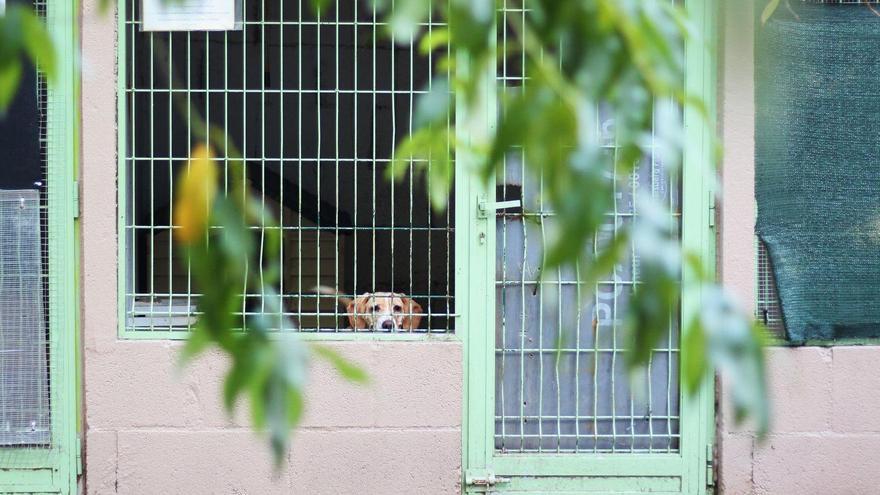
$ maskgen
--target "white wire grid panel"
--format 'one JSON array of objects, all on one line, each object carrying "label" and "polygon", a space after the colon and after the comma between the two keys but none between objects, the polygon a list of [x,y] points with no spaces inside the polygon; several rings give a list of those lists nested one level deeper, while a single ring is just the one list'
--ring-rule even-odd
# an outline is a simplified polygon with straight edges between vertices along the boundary
[{"label": "white wire grid panel", "polygon": [[43,265],[42,261],[43,239],[40,216],[41,197],[38,190],[0,190],[0,446],[41,445],[49,442],[50,424],[48,370],[48,352],[45,319]]},{"label": "white wire grid panel", "polygon": [[[277,214],[282,232],[282,279],[280,289],[284,309],[303,331],[351,331],[345,306],[336,297],[316,293],[316,285],[334,289],[349,299],[365,293],[394,292],[410,297],[424,309],[418,332],[451,333],[453,316],[453,211],[433,212],[428,203],[426,177],[411,170],[401,182],[394,184],[385,177],[396,146],[412,129],[412,113],[417,95],[430,89],[437,72],[434,56],[422,56],[413,44],[393,44],[387,40],[382,15],[368,9],[365,2],[332,2],[335,8],[317,17],[310,12],[308,0],[244,0],[244,30],[206,33],[146,33],[139,30],[139,0],[130,0],[124,14],[125,58],[126,166],[126,330],[141,332],[188,330],[196,319],[199,296],[186,261],[173,244],[173,198],[176,177],[185,166],[193,142],[192,115],[180,115],[172,98],[184,98],[193,110],[223,129],[244,155],[247,175],[263,203]],[[228,185],[227,157],[219,157],[223,183]],[[424,26],[428,33],[442,26],[432,18]],[[258,296],[249,294],[245,315]]]},{"label": "white wire grid panel", "polygon": [[[677,452],[679,448],[679,315],[670,315],[668,332],[653,353],[648,368],[631,382],[626,368],[621,323],[633,286],[638,282],[638,257],[631,247],[629,255],[608,278],[589,288],[572,268],[541,274],[545,242],[554,230],[554,214],[542,200],[542,180],[526,171],[521,153],[509,156],[497,179],[497,200],[522,200],[522,211],[504,210],[497,213],[495,449],[501,453],[590,453]],[[670,223],[680,230],[681,212],[681,191],[679,179],[672,178],[658,158],[645,156],[626,184],[619,184],[615,192],[615,206],[596,244],[606,243],[623,225],[631,223],[638,212],[638,195],[646,193],[670,207]],[[504,60],[497,76],[504,91],[517,91],[522,83],[524,59]],[[600,107],[595,129],[610,154],[615,152],[614,122]],[[499,23],[522,22],[526,11],[508,8],[501,11]]]},{"label": "white wire grid panel", "polygon": [[784,321],[782,317],[780,304],[776,287],[775,277],[766,247],[763,242],[757,239],[757,293],[756,318],[763,323],[772,335],[782,338],[785,336]]}]

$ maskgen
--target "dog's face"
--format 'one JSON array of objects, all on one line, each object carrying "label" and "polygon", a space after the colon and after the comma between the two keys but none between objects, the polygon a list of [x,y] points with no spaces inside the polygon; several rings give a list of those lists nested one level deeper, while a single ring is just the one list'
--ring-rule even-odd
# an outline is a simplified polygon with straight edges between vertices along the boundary
[{"label": "dog's face", "polygon": [[382,293],[366,293],[357,297],[348,305],[347,310],[350,323],[353,329],[360,330],[371,330],[383,332],[400,331],[406,331],[418,328],[421,318],[422,309],[419,304],[402,294],[384,292]]}]

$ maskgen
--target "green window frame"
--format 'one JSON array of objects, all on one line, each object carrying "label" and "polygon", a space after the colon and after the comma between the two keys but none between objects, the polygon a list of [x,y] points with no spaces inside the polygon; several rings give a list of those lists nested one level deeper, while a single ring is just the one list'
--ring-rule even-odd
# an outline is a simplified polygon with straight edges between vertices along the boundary
[{"label": "green window frame", "polygon": [[78,31],[79,1],[45,0],[46,23],[57,49],[57,79],[47,87],[46,156],[47,231],[49,288],[48,336],[49,340],[49,382],[51,387],[50,410],[51,439],[48,446],[0,447],[0,493],[50,493],[73,494],[77,492],[77,477],[79,473],[78,408],[78,335],[77,268],[78,250],[76,242],[78,208],[75,178],[78,166]]},{"label": "green window frame", "polygon": [[[131,123],[127,112],[142,114],[132,102],[136,94],[149,92],[151,97],[154,94],[165,93],[169,92],[167,88],[161,90],[158,86],[154,91],[152,83],[146,88],[137,87],[130,73],[135,71],[152,70],[152,66],[148,69],[143,69],[143,64],[138,63],[139,61],[135,60],[136,52],[131,46],[126,46],[129,39],[134,39],[134,34],[138,27],[136,26],[137,14],[132,17],[131,12],[138,4],[135,0],[118,0],[118,22],[117,26],[118,34],[118,45],[117,53],[118,71],[117,92],[118,134],[117,149],[118,183],[120,186],[117,191],[119,208],[118,211],[118,230],[120,237],[118,256],[119,263],[118,276],[118,312],[119,316],[118,327],[118,335],[123,339],[160,340],[164,339],[171,340],[186,339],[190,333],[186,328],[187,324],[167,323],[157,324],[154,330],[152,323],[147,324],[150,328],[146,330],[132,328],[136,325],[130,325],[129,312],[129,306],[135,307],[133,301],[136,296],[142,295],[143,290],[136,290],[132,287],[133,281],[136,277],[131,273],[131,259],[134,257],[132,245],[136,244],[133,240],[134,234],[129,233],[145,227],[144,225],[137,220],[130,220],[126,215],[131,215],[138,197],[132,200],[131,195],[138,195],[128,191],[131,182],[135,181],[135,177],[129,177],[126,175],[132,175],[132,166],[129,162],[133,163],[141,159],[141,156],[136,156],[139,152],[129,150],[130,145],[129,140],[134,131],[130,129]],[[285,75],[289,69],[288,66],[295,66],[297,71],[306,72],[303,68],[303,63],[306,58],[300,54],[299,67],[297,67],[295,53],[291,57],[284,58],[285,48],[284,42],[292,39],[297,42],[296,33],[299,32],[302,37],[306,36],[301,34],[306,28],[310,28],[315,25],[319,26],[318,34],[320,42],[322,35],[320,29],[328,28],[332,30],[334,26],[332,14],[319,18],[316,23],[311,19],[300,19],[300,21],[306,21],[299,24],[295,21],[289,20],[285,15],[285,2],[288,6],[288,10],[295,10],[300,7],[307,8],[306,3],[290,3],[285,1],[280,2],[282,6],[279,14],[278,12],[267,14],[270,9],[266,8],[259,15],[259,20],[250,19],[245,22],[246,27],[256,28],[262,31],[262,35],[265,39],[266,33],[281,26],[281,54],[280,71],[282,84],[278,87],[269,88],[266,82],[268,77],[264,76],[263,80],[255,84],[246,82],[250,80],[244,76],[240,76],[244,81],[244,87],[232,86],[240,83],[235,83],[229,84],[236,75],[230,75],[234,70],[227,68],[219,71],[223,80],[223,86],[219,87],[215,87],[212,83],[209,89],[201,88],[183,89],[184,84],[189,84],[188,79],[186,83],[179,81],[180,86],[175,87],[174,92],[186,91],[188,95],[202,92],[210,94],[220,92],[228,99],[223,102],[225,106],[224,111],[228,114],[221,117],[215,117],[224,125],[229,125],[230,133],[232,133],[232,126],[228,123],[239,116],[229,117],[236,111],[241,109],[241,107],[237,107],[237,110],[229,110],[236,107],[230,105],[237,93],[245,93],[244,100],[249,113],[258,113],[260,110],[251,110],[247,98],[254,95],[262,100],[255,100],[259,106],[264,107],[264,114],[268,114],[265,108],[269,99],[275,97],[274,95],[281,94],[281,106],[284,107],[284,103],[285,93],[289,94],[294,93],[300,96],[299,118],[303,123],[308,116],[308,113],[304,119],[302,107],[302,95],[316,92],[319,93],[328,93],[333,92],[322,88],[313,88],[303,85],[303,79],[300,73],[300,87],[292,89],[283,87],[283,83]],[[304,324],[303,328],[309,331],[305,331],[297,332],[297,335],[308,340],[381,340],[404,341],[453,341],[458,339],[454,332],[458,322],[458,312],[454,310],[451,306],[447,305],[446,309],[439,312],[432,312],[426,308],[423,315],[423,321],[432,317],[433,315],[446,321],[446,327],[436,330],[435,325],[430,325],[427,331],[382,333],[378,332],[362,332],[340,331],[341,327],[337,326],[336,331],[320,331],[314,332],[312,328]],[[441,297],[453,302],[457,300],[455,296],[458,285],[458,282],[451,282],[455,277],[455,267],[452,266],[452,260],[459,251],[457,235],[451,234],[446,237],[444,248],[436,248],[438,243],[435,238],[435,250],[439,250],[439,254],[435,255],[435,263],[444,263],[436,259],[446,259],[446,268],[445,279],[446,287],[437,291],[431,283],[429,277],[427,285],[431,286],[428,290],[424,291],[418,290],[414,292],[407,291],[404,284],[404,291],[409,293],[414,299],[425,298]],[[408,265],[410,273],[409,278],[413,279],[412,271],[414,266],[418,265],[418,261],[412,261],[413,243],[413,235],[419,236],[418,230],[438,230],[435,225],[428,224],[426,229],[424,225],[417,225],[413,223],[412,218],[414,208],[416,216],[423,215],[431,210],[426,201],[424,205],[424,211],[420,209],[423,205],[419,202],[412,199],[414,181],[410,183],[408,205],[409,203],[410,227],[398,227],[394,222],[394,212],[391,217],[392,227],[388,230],[394,230],[400,228],[403,232],[403,236],[409,235],[410,248],[408,254],[404,248],[403,253],[397,255],[402,257],[411,259],[403,265]],[[401,92],[406,93],[405,97],[410,99],[409,105],[412,106],[412,102],[413,96],[420,92],[422,88],[417,88],[413,81],[413,77],[414,67],[417,67],[417,63],[414,63],[411,54],[410,56],[398,57],[398,62],[409,69],[409,79],[408,86],[404,82],[402,88],[409,88],[409,90],[398,87],[395,94],[394,82],[392,82],[392,86],[389,92],[386,87],[381,89],[374,88],[374,93],[378,93],[380,97],[386,96],[382,93],[390,93],[400,96]],[[305,161],[306,157],[302,153],[300,148],[300,156],[290,156],[296,153],[288,153],[284,147],[286,141],[282,140],[280,157],[268,158],[265,149],[261,150],[262,155],[261,158],[250,158],[249,154],[247,160],[261,160],[267,163],[274,161],[294,160]],[[160,284],[156,284],[157,289],[154,292],[152,282],[150,282],[149,297],[150,301],[166,296],[166,299],[170,300],[178,296],[177,289],[158,289]],[[235,47],[231,41],[233,35],[224,35],[221,33],[212,33],[210,36],[219,35],[219,38],[211,38],[213,41],[222,40],[219,44],[219,50],[229,50],[229,56],[232,57],[233,49],[241,49]],[[142,262],[139,257],[137,263],[142,265],[148,262],[154,264],[158,258],[153,251],[168,251],[168,258],[171,259],[171,249],[166,240],[163,240],[161,246],[157,248],[150,247],[150,255],[154,258]],[[166,304],[164,300],[158,307],[164,308],[155,312],[150,308],[150,315],[145,317],[148,319],[159,317],[163,317],[165,313],[165,306],[169,307],[174,306],[174,302]],[[146,227],[151,229],[151,236],[153,231],[169,230],[169,227],[161,224],[170,222],[150,219],[150,225]],[[439,228],[451,232],[455,230],[455,225],[451,213],[446,213],[446,224],[441,224]],[[434,266],[431,262],[431,250],[430,245],[433,233],[428,233],[429,238],[428,242],[427,263],[429,272],[428,277],[435,272]],[[338,106],[339,93],[363,93],[367,91],[360,87],[359,83],[354,89],[336,90],[337,106]],[[280,126],[277,121],[273,122],[263,122],[261,130],[264,142],[267,130],[274,126]],[[288,118],[291,122],[296,123],[297,119],[297,113],[289,114],[285,114],[282,107],[281,115],[282,119]],[[261,56],[264,63],[269,63],[270,58],[267,58],[267,48],[263,41],[260,42],[263,51]],[[412,126],[403,121],[396,124],[398,137],[402,134],[400,130]],[[175,50],[183,51],[187,53],[187,63],[190,63],[189,55],[189,51],[179,48],[178,37],[173,40]],[[158,162],[164,159],[170,162],[169,157],[163,157],[153,156],[151,149],[149,160]],[[353,24],[350,20],[339,23],[339,15],[337,12],[336,17],[336,27]],[[339,150],[337,147],[335,160],[338,162],[344,162],[351,158],[344,158],[340,156]],[[375,150],[373,150],[373,161],[387,161],[386,158],[377,155]],[[323,135],[323,139],[332,141],[334,137],[332,134],[327,134],[322,131],[318,138]],[[373,85],[376,85],[375,77],[376,69],[376,60],[374,51],[372,63],[374,68]],[[168,321],[182,313],[176,313],[169,309],[168,312]],[[318,147],[320,159],[313,158],[309,158],[317,162],[327,161],[323,155],[320,155],[320,144]],[[187,286],[184,291],[181,291],[186,293],[185,297],[190,300],[192,292]],[[247,52],[245,55],[247,63],[257,64],[260,61],[253,62]],[[208,73],[208,66],[215,70],[215,62],[208,62],[205,69]],[[184,33],[177,33],[186,36],[184,43],[186,45],[191,43],[189,36]],[[380,287],[374,283],[376,290],[388,290],[392,287]],[[337,172],[336,184],[338,193],[340,181],[339,172]],[[356,154],[353,161],[364,160],[362,155]],[[176,65],[174,71],[176,76],[183,78],[188,76],[181,76],[176,73],[181,72]],[[164,32],[160,33],[156,33],[152,36],[161,36],[163,40],[167,33]],[[381,181],[385,181],[384,174],[380,172],[377,180]],[[358,206],[355,204],[353,216],[358,217]],[[185,307],[190,308],[194,307],[194,303],[187,301]],[[289,229],[288,224],[282,220],[282,229]],[[180,152],[178,149],[178,154],[173,156],[173,160],[180,160]],[[299,232],[302,233],[306,223],[302,223],[299,227]],[[307,284],[301,283],[300,293],[301,295]],[[355,116],[357,116],[358,100],[355,100]],[[328,316],[320,309],[318,318],[324,316]],[[374,211],[373,229],[375,232],[376,226],[375,213]],[[295,308],[291,311],[294,316],[300,316]],[[355,223],[354,228],[358,229],[362,228],[362,224]],[[354,252],[355,262],[357,266],[357,247]],[[381,252],[375,246],[375,235],[374,238],[374,252]],[[287,140],[294,141],[298,138],[294,135]],[[140,199],[146,201],[150,201],[150,198],[146,198],[142,195]],[[319,248],[318,253],[323,253],[326,248]],[[439,25],[435,22],[428,22],[430,26]],[[337,85],[339,82],[339,69],[337,69]],[[373,270],[373,276],[375,280],[376,269],[374,265]],[[176,54],[170,57],[177,63]],[[287,296],[289,293],[282,289],[283,296]],[[360,63],[367,64],[371,63],[369,59]],[[161,104],[156,102],[156,106],[164,105],[167,98]],[[333,48],[324,48],[332,54]],[[302,266],[306,266],[301,260],[297,265]],[[323,81],[319,71],[319,84]],[[269,57],[276,56],[278,52],[273,52]],[[151,264],[150,278],[152,278],[153,269]],[[357,61],[358,55],[355,58],[355,68],[357,68]],[[201,112],[208,112],[207,105]],[[341,138],[338,134],[335,139],[339,142]],[[319,190],[318,195],[318,202],[320,203],[320,196],[321,192]],[[373,183],[373,192],[375,198],[375,191],[375,183]],[[421,299],[421,304],[425,306],[425,299]],[[365,21],[363,24],[370,26],[370,22]],[[376,147],[374,134],[373,141],[373,147]],[[214,110],[210,110],[212,116],[216,114]],[[321,225],[318,230],[323,230],[325,226]],[[249,40],[251,35],[247,34],[245,38]],[[150,80],[154,77],[158,79],[159,75],[151,76]],[[318,208],[324,208],[323,203],[321,203]],[[218,49],[210,48],[211,53]],[[284,175],[281,175],[281,181],[284,182]],[[324,330],[324,326],[318,326],[319,329]],[[277,59],[270,59],[275,63],[277,63]],[[381,66],[381,70],[387,69],[387,67]],[[372,102],[375,106],[375,94]],[[356,194],[358,185],[354,185]],[[392,194],[391,200],[393,205],[394,197]],[[302,311],[302,316],[306,317],[306,313]],[[285,234],[285,239],[289,239],[288,234]],[[186,318],[189,318],[190,313],[186,313]],[[295,30],[286,31],[291,28],[297,28]],[[157,273],[161,271],[160,269],[154,269]],[[363,106],[364,98],[359,105]],[[358,275],[354,274],[355,280],[357,280]],[[355,172],[355,180],[357,180],[357,172]],[[392,279],[394,269],[392,263]],[[158,294],[161,292],[166,292],[169,294]],[[293,38],[285,37],[292,34]],[[130,44],[136,44],[141,42],[137,41]],[[377,29],[373,27],[374,35]],[[291,79],[296,82],[296,76]],[[351,298],[351,293],[345,295]],[[268,192],[263,196],[269,197]],[[294,76],[300,72],[293,72]],[[374,200],[374,207],[378,200]],[[429,58],[429,67],[432,63]],[[317,122],[320,123],[320,114]],[[337,164],[338,169],[343,167]],[[305,309],[303,304],[300,310]],[[360,21],[355,21],[356,26]],[[415,48],[410,49],[415,53]],[[288,58],[293,60],[288,63]],[[295,189],[294,194],[299,194]],[[213,76],[205,76],[209,79]],[[397,80],[397,76],[391,79]],[[197,103],[191,103],[195,107]],[[319,266],[317,270],[323,270]],[[410,282],[410,288],[412,288],[412,282]],[[292,292],[295,289],[287,289]],[[168,137],[169,143],[172,138]],[[241,143],[236,143],[238,144],[244,148]],[[341,243],[336,246],[337,250]],[[150,46],[152,51],[152,40]],[[392,58],[392,69],[394,63]],[[342,257],[337,257],[337,264],[338,260]],[[287,265],[281,270],[284,271]],[[341,310],[337,313],[344,313]],[[287,15],[297,15],[295,13]],[[276,20],[274,16],[279,16]],[[340,36],[337,31],[336,36]],[[398,81],[398,85],[403,84]],[[299,137],[301,142],[303,137]],[[293,228],[298,228],[294,224]],[[303,242],[301,238],[298,242]],[[155,245],[160,246],[160,242]],[[333,316],[332,311],[329,316]],[[172,285],[169,281],[168,286]],[[378,25],[378,23],[374,22],[372,23]],[[357,36],[354,41],[357,42]],[[173,53],[174,50],[168,50]],[[337,58],[339,52],[337,49]],[[430,70],[436,70],[435,67]],[[375,124],[375,115],[373,122]],[[161,184],[157,187],[163,187]],[[285,193],[282,192],[282,198]],[[336,220],[338,225],[338,216]],[[171,42],[165,41],[166,44]],[[401,63],[400,59],[404,59]],[[287,77],[291,77],[288,73]],[[256,128],[260,128],[259,124]],[[416,187],[424,187],[420,185]],[[184,311],[192,311],[188,309]],[[153,139],[151,134],[150,139]],[[337,107],[337,114],[339,110]],[[314,263],[317,265],[321,263]]]}]

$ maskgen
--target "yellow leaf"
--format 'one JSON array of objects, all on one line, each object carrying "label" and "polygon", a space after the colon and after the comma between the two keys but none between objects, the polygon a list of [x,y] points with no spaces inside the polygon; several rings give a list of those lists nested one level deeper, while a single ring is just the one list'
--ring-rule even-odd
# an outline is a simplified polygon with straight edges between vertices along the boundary
[{"label": "yellow leaf", "polygon": [[765,7],[763,11],[761,16],[761,20],[762,24],[765,24],[777,9],[780,3],[780,0],[771,0]]},{"label": "yellow leaf", "polygon": [[207,145],[197,145],[192,151],[188,166],[181,174],[174,207],[174,222],[177,227],[175,234],[179,242],[186,244],[191,244],[197,241],[204,233],[207,226],[211,207],[217,191],[217,179],[218,173],[216,164],[212,161],[213,153]]}]

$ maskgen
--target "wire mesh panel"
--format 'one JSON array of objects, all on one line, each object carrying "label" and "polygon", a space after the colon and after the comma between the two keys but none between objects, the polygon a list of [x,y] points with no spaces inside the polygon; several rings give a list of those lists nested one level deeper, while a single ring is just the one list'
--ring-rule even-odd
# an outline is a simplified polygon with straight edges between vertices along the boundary
[{"label": "wire mesh panel", "polygon": [[[669,330],[660,347],[656,348],[645,371],[633,381],[626,367],[622,318],[639,275],[639,259],[632,247],[625,261],[617,266],[611,275],[594,286],[586,286],[575,269],[558,269],[551,273],[541,273],[545,245],[556,229],[554,213],[542,198],[542,177],[531,176],[520,153],[508,156],[497,178],[497,201],[522,200],[522,210],[499,210],[496,223],[496,364],[495,449],[501,453],[677,452],[679,448],[679,350],[678,315],[669,315]],[[595,245],[606,245],[619,229],[632,222],[639,213],[639,196],[645,193],[666,204],[672,213],[669,221],[680,231],[681,211],[680,179],[671,177],[664,163],[654,156],[646,156],[626,183],[616,184],[614,209],[608,218]],[[519,91],[525,59],[504,61],[497,79],[505,92]],[[616,153],[613,119],[599,107],[595,129],[609,153]],[[508,8],[502,11],[499,23],[522,22],[527,11]]]},{"label": "wire mesh panel", "polygon": [[[173,245],[173,200],[176,177],[185,166],[193,141],[193,112],[222,129],[243,153],[246,173],[261,202],[280,219],[282,270],[280,291],[285,312],[305,331],[350,331],[352,326],[345,301],[367,294],[392,293],[415,302],[419,324],[393,330],[444,333],[452,330],[453,244],[452,210],[433,212],[426,195],[428,177],[411,169],[402,181],[394,184],[385,177],[396,146],[411,129],[415,98],[430,89],[437,72],[434,58],[421,55],[412,44],[394,44],[387,40],[381,15],[368,9],[366,2],[333,2],[334,9],[315,16],[305,0],[244,1],[244,27],[240,32],[149,33],[140,31],[138,0],[129,0],[125,11],[125,155],[126,329],[139,332],[186,330],[194,323],[199,297],[188,264]],[[220,157],[223,182],[228,187],[227,157]],[[424,27],[429,33],[441,25],[430,18]]]},{"label": "wire mesh panel", "polygon": [[42,238],[40,216],[40,194],[36,190],[0,191],[0,446],[42,444],[49,441],[49,402],[47,342],[43,300]]}]

